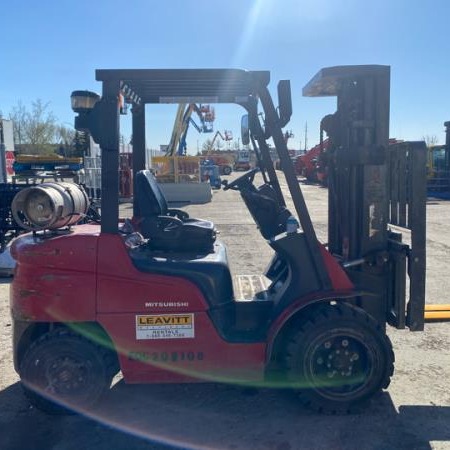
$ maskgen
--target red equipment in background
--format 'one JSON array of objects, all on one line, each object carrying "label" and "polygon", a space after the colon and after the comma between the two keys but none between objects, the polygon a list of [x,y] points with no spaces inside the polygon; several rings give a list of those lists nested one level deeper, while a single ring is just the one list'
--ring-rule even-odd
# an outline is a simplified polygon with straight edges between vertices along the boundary
[{"label": "red equipment in background", "polygon": [[327,170],[325,158],[325,154],[329,146],[329,139],[325,139],[322,144],[319,144],[312,148],[306,153],[298,157],[295,162],[295,168],[297,174],[305,177],[308,181],[317,182],[325,186],[327,182]]},{"label": "red equipment in background", "polygon": [[14,175],[13,162],[14,164],[15,159],[14,152],[12,151],[6,151],[5,154],[6,166],[6,170],[8,175]]}]

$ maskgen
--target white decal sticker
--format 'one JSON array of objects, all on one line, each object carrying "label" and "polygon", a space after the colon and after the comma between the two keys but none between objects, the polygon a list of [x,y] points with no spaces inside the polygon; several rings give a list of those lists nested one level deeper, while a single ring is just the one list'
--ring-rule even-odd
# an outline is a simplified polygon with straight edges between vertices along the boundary
[{"label": "white decal sticker", "polygon": [[157,339],[170,339],[191,338],[195,338],[194,318],[194,314],[161,314],[157,315],[140,315],[136,316],[136,340]]}]

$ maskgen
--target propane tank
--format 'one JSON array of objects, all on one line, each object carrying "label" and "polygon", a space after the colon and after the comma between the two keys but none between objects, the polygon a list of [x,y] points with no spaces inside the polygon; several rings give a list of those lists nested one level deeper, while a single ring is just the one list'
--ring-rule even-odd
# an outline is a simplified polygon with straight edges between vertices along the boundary
[{"label": "propane tank", "polygon": [[82,187],[74,183],[62,182],[50,182],[23,189],[14,198],[11,207],[13,217],[20,226],[28,230],[34,231],[45,230],[52,230],[73,225],[83,218],[87,212],[89,207],[89,200],[86,193]]}]

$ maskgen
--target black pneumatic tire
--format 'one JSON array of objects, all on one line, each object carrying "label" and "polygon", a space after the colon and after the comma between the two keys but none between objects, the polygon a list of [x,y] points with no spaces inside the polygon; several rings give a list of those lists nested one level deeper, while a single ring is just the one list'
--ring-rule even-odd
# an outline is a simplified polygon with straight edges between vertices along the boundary
[{"label": "black pneumatic tire", "polygon": [[391,342],[379,324],[370,316],[361,309],[344,304],[322,306],[293,333],[287,345],[285,356],[285,363],[288,385],[296,389],[303,404],[319,412],[331,414],[349,413],[357,410],[382,389],[387,388],[394,369],[394,355]]},{"label": "black pneumatic tire", "polygon": [[230,175],[232,171],[231,167],[227,166],[224,166],[223,169],[223,174],[226,175]]},{"label": "black pneumatic tire", "polygon": [[21,360],[19,371],[25,393],[32,405],[50,414],[66,414],[91,408],[100,398],[110,386],[117,363],[113,353],[89,341],[85,338],[67,329],[58,329],[47,333],[31,344]]}]

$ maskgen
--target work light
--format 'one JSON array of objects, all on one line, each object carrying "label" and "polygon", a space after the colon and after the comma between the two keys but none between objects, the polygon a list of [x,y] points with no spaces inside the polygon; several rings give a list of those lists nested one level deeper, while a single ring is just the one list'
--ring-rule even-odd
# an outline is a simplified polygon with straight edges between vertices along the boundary
[{"label": "work light", "polygon": [[71,105],[74,112],[78,113],[87,112],[93,109],[95,103],[101,99],[100,95],[94,92],[85,90],[78,90],[72,92],[71,97]]}]

